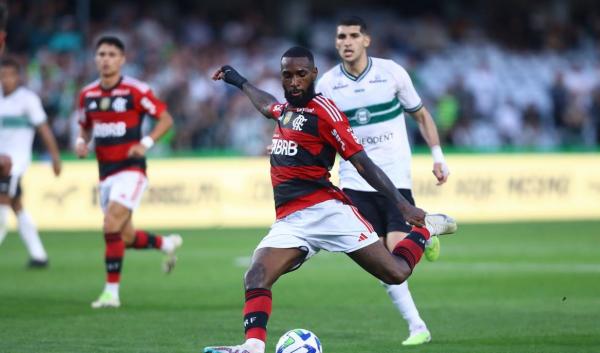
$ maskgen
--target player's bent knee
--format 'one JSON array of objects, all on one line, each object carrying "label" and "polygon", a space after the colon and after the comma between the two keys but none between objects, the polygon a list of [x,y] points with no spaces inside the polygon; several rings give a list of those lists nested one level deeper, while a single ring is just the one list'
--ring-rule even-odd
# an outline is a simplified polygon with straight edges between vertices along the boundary
[{"label": "player's bent knee", "polygon": [[248,270],[245,274],[244,279],[244,284],[246,289],[258,288],[262,288],[269,289],[272,285],[272,281],[267,278],[265,269],[263,264],[253,264]]}]

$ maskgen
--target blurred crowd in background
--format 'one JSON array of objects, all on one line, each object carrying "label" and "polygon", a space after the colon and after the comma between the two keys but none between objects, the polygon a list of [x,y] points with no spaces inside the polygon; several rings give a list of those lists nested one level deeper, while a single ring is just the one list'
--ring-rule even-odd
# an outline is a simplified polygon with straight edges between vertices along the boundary
[{"label": "blurred crowd in background", "polygon": [[[148,82],[158,97],[167,102],[176,122],[175,131],[160,142],[159,152],[184,151],[231,151],[247,155],[265,154],[273,128],[236,89],[210,81],[210,75],[222,64],[231,64],[260,87],[283,99],[278,69],[280,56],[291,45],[302,44],[315,51],[317,67],[323,72],[339,63],[334,46],[336,20],[345,14],[360,14],[367,21],[372,39],[369,55],[393,59],[408,70],[425,104],[434,115],[445,146],[490,151],[514,148],[521,150],[551,150],[570,147],[597,148],[600,144],[600,10],[594,2],[560,1],[495,4],[474,1],[458,2],[429,1],[432,8],[425,11],[398,4],[370,1],[370,7],[337,6],[340,11],[319,9],[318,2],[299,4],[289,1],[271,11],[262,11],[250,4],[236,3],[235,10],[216,14],[192,4],[162,1],[134,2],[114,1],[92,2],[84,21],[76,1],[9,1],[8,51],[22,63],[27,86],[40,94],[61,148],[69,150],[77,133],[76,104],[79,89],[96,78],[93,56],[94,40],[103,34],[118,35],[126,44],[127,63],[125,73]],[[414,123],[408,118],[410,137],[416,145],[424,144]]]}]

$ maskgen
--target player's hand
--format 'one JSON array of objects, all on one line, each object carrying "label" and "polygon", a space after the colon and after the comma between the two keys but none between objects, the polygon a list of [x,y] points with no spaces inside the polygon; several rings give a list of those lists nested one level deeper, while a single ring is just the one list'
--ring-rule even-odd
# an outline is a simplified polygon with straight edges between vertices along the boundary
[{"label": "player's hand", "polygon": [[436,185],[441,185],[445,183],[448,179],[450,172],[448,167],[446,163],[434,163],[432,171],[437,180],[438,181]]},{"label": "player's hand", "polygon": [[87,157],[88,153],[88,147],[87,143],[83,142],[77,142],[75,146],[75,152],[78,158],[83,158]]},{"label": "player's hand", "polygon": [[425,226],[425,220],[426,212],[423,210],[417,207],[412,206],[404,210],[402,210],[402,214],[404,218],[408,223],[412,225],[421,227]]},{"label": "player's hand", "polygon": [[0,155],[0,177],[6,177],[10,175],[12,167],[12,162],[11,158],[7,155]]},{"label": "player's hand", "polygon": [[60,174],[62,169],[62,165],[61,160],[57,158],[58,159],[53,159],[52,164],[53,171],[55,176],[58,177]]},{"label": "player's hand", "polygon": [[145,146],[140,143],[139,143],[130,147],[128,154],[129,157],[133,157],[140,158],[145,156],[146,150],[147,150]]},{"label": "player's hand", "polygon": [[212,77],[213,80],[222,80],[229,84],[233,85],[237,87],[241,90],[243,86],[243,84],[247,82],[247,79],[241,75],[232,67],[228,65],[223,66],[214,73]]}]

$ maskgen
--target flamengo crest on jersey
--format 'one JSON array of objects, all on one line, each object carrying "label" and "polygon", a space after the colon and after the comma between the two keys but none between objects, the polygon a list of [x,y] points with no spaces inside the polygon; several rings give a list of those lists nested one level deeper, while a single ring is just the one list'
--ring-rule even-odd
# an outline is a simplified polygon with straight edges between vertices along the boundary
[{"label": "flamengo crest on jersey", "polygon": [[278,219],[304,208],[327,200],[334,199],[349,202],[345,197],[329,180],[329,172],[334,163],[336,152],[346,159],[363,149],[358,143],[346,118],[331,101],[317,94],[304,108],[295,108],[285,104],[276,104],[271,107],[271,112],[278,122],[273,135],[271,153],[271,176],[274,193],[276,212]]},{"label": "flamengo crest on jersey", "polygon": [[156,118],[166,109],[166,105],[154,96],[148,85],[130,77],[124,76],[115,87],[108,89],[103,89],[97,80],[83,89],[80,95],[80,123],[83,128],[91,129],[95,144],[96,154],[99,164],[100,179],[124,170],[137,170],[145,173],[146,165],[145,158],[131,158],[127,156],[130,147],[140,142],[142,119],[146,114]]},{"label": "flamengo crest on jersey", "polygon": [[[412,188],[410,168],[411,154],[403,112],[415,112],[422,108],[421,100],[416,91],[408,74],[404,68],[390,60],[369,57],[367,67],[361,75],[354,77],[345,70],[341,63],[324,74],[317,83],[316,90],[332,100],[347,115],[355,134],[369,156],[388,176],[397,188]],[[351,163],[340,161],[340,183],[342,187],[362,191],[376,191],[358,173]]]},{"label": "flamengo crest on jersey", "polygon": [[12,161],[12,167],[11,174],[16,175],[20,175],[24,173],[28,166],[31,160],[32,145],[35,133],[35,128],[46,121],[46,115],[43,109],[40,98],[32,91],[24,87],[18,87],[15,91],[3,98],[0,90],[0,154],[5,154],[10,156]]}]

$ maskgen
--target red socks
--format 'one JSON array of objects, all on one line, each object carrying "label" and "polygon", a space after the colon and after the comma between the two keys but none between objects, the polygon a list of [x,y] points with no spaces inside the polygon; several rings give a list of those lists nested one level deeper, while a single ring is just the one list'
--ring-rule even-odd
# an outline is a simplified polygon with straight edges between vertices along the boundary
[{"label": "red socks", "polygon": [[119,283],[120,279],[120,275],[122,266],[123,257],[125,252],[125,244],[121,238],[120,233],[105,233],[104,235],[106,247],[105,254],[105,260],[107,276],[107,283]]},{"label": "red socks", "polygon": [[128,247],[139,249],[148,249],[152,248],[157,249],[161,249],[162,243],[162,236],[154,234],[141,230],[135,230],[135,240],[133,244]]},{"label": "red socks", "polygon": [[268,319],[271,313],[272,305],[272,299],[271,290],[258,288],[256,289],[250,289],[246,291],[244,311],[244,321],[245,335],[246,339],[253,338],[266,342],[266,337],[267,333],[266,328]]},{"label": "red socks", "polygon": [[426,228],[416,227],[413,226],[411,232],[402,240],[397,244],[392,252],[395,255],[403,258],[412,270],[420,260],[424,251],[426,242],[430,237],[430,233]]}]

